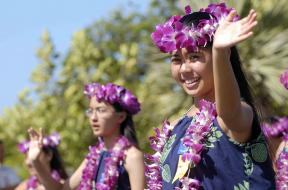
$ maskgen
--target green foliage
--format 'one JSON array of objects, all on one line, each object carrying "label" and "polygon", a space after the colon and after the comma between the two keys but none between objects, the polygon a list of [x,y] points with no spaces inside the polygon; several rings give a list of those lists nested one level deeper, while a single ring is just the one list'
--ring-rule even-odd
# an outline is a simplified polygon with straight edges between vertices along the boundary
[{"label": "green foliage", "polygon": [[[90,130],[88,121],[85,117],[84,111],[88,104],[83,92],[83,84],[90,82],[97,82],[101,83],[112,82],[125,86],[136,94],[142,104],[142,111],[135,118],[140,145],[145,151],[149,151],[148,146],[148,137],[151,133],[153,127],[159,127],[164,118],[174,119],[183,114],[189,107],[192,101],[177,85],[170,75],[169,58],[157,50],[151,42],[150,35],[157,23],[165,21],[171,14],[182,14],[184,6],[187,2],[174,0],[164,1],[151,0],[151,4],[148,10],[144,13],[133,12],[125,14],[123,10],[110,13],[105,19],[98,20],[92,25],[75,33],[71,40],[71,45],[67,52],[62,55],[55,50],[53,43],[48,32],[44,32],[41,41],[41,45],[37,53],[39,64],[32,73],[31,80],[34,84],[35,88],[23,90],[19,95],[19,100],[14,106],[6,110],[0,118],[0,138],[5,139],[7,150],[7,162],[15,166],[22,176],[28,175],[23,169],[22,164],[23,159],[16,150],[16,143],[26,138],[26,132],[29,127],[43,128],[46,133],[57,131],[61,134],[62,138],[60,149],[66,164],[70,170],[75,169],[84,157],[88,150],[88,146],[94,143],[95,139]],[[279,75],[286,66],[288,50],[288,32],[285,28],[286,12],[288,7],[283,0],[276,1],[266,0],[260,2],[255,1],[228,1],[231,5],[235,6],[240,15],[245,15],[252,6],[259,12],[259,24],[253,38],[240,46],[241,55],[246,72],[256,93],[258,102],[262,103],[265,110],[270,110],[274,114],[288,114],[287,105],[287,94],[278,82]],[[201,7],[205,6],[212,1],[205,0],[191,2],[193,10],[197,10]],[[271,2],[275,5],[272,10],[270,6]]]}]

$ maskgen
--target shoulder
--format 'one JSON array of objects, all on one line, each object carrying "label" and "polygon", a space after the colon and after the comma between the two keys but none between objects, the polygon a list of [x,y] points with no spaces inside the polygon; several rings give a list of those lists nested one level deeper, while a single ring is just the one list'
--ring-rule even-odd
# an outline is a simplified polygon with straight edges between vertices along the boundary
[{"label": "shoulder", "polygon": [[135,169],[135,168],[144,167],[144,155],[139,149],[134,146],[132,146],[125,152],[126,156],[125,162],[124,166],[128,172]]},{"label": "shoulder", "polygon": [[25,190],[27,185],[27,180],[26,180],[22,182],[14,189],[17,190]]},{"label": "shoulder", "polygon": [[144,157],[143,153],[137,148],[135,146],[131,146],[130,148],[126,150],[126,160],[127,162],[131,161],[140,160],[138,159],[143,159]]},{"label": "shoulder", "polygon": [[236,117],[228,121],[218,116],[217,117],[216,119],[218,123],[220,128],[222,129],[224,133],[232,139],[238,142],[244,143],[248,141],[251,137],[252,131],[252,127],[253,119],[255,116],[252,107],[247,103],[243,101],[241,101],[241,112],[235,116]]}]

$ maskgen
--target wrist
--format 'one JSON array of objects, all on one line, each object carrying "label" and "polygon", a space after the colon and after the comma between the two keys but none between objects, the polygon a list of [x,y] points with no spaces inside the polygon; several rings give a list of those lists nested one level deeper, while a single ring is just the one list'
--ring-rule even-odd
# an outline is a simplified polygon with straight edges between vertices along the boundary
[{"label": "wrist", "polygon": [[217,55],[226,57],[230,58],[230,55],[231,51],[230,47],[221,48],[217,47],[219,48],[213,46],[212,49],[212,53],[213,55]]}]

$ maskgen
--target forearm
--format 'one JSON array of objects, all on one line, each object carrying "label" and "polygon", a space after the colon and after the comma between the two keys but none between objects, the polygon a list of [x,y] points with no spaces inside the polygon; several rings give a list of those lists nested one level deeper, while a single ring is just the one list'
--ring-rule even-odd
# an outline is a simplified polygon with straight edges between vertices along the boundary
[{"label": "forearm", "polygon": [[212,52],[213,58],[213,70],[215,89],[215,94],[216,108],[218,116],[222,118],[224,121],[228,121],[232,120],[239,114],[241,110],[240,91],[230,61],[230,49],[219,49],[213,48]]},{"label": "forearm", "polygon": [[36,160],[32,162],[34,167],[36,170],[38,177],[39,180],[41,184],[43,184],[46,189],[61,190],[63,189],[63,184],[62,184],[59,182],[58,182],[52,178],[51,173],[47,167],[46,167],[37,160]]}]

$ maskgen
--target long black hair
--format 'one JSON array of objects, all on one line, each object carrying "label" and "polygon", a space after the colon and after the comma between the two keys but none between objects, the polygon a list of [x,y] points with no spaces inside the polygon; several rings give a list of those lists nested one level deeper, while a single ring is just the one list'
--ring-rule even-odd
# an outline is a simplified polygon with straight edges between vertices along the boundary
[{"label": "long black hair", "polygon": [[[252,125],[252,134],[251,139],[253,139],[257,138],[261,131],[259,117],[252,94],[250,89],[251,89],[249,84],[242,69],[241,62],[238,51],[235,45],[229,49],[231,50],[230,59],[231,65],[240,91],[240,95],[243,100],[244,101],[251,106],[252,109],[254,114]],[[191,27],[192,25],[197,26],[200,20],[205,19],[209,19],[215,16],[208,14],[210,13],[202,12],[196,12],[189,14],[182,17],[180,21],[182,23],[186,26]],[[213,42],[209,42],[205,47],[210,48],[212,47]]]},{"label": "long black hair", "polygon": [[120,125],[120,134],[126,137],[131,143],[137,147],[138,147],[138,142],[136,133],[134,125],[134,123],[132,115],[126,112],[120,105],[121,104],[116,103],[112,105],[116,111],[117,112],[123,112],[123,110],[127,114],[125,119]]},{"label": "long black hair", "polygon": [[62,160],[60,155],[56,147],[47,146],[46,148],[46,146],[42,148],[43,152],[47,155],[51,154],[52,156],[52,158],[50,162],[50,166],[51,170],[56,170],[59,174],[62,180],[63,179],[67,179],[68,177],[67,173],[66,172],[64,167],[63,160]]}]

